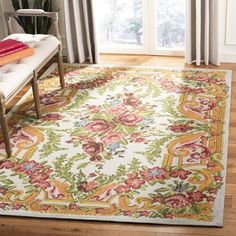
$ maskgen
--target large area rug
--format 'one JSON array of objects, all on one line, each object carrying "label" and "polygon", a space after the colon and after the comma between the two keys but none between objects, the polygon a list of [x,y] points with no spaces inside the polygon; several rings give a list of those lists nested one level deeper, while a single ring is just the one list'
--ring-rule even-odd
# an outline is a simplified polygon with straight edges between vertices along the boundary
[{"label": "large area rug", "polygon": [[3,141],[0,144],[2,161],[0,161],[0,215],[11,215],[73,219],[84,219],[113,221],[189,225],[223,226],[224,201],[230,97],[231,72],[215,70],[175,70],[135,67],[124,67],[86,66],[67,65],[65,73],[67,88],[61,92],[59,87],[57,70],[44,77],[40,81],[41,101],[43,116],[38,120],[35,115],[31,89],[12,113],[10,121],[12,146],[14,155],[9,159],[5,158]]}]

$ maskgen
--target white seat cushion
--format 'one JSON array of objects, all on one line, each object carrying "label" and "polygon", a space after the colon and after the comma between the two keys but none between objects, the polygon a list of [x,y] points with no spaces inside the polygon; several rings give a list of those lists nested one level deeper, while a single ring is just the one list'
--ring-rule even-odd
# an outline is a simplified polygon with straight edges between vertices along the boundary
[{"label": "white seat cushion", "polygon": [[24,64],[20,64],[13,63],[0,67],[0,89],[6,99],[16,88],[17,88],[22,84],[25,79],[31,75],[33,75],[33,71],[30,68],[30,67]]},{"label": "white seat cushion", "polygon": [[50,35],[43,35],[37,34],[39,35],[23,34],[13,34],[7,37],[8,38],[9,38],[21,41],[27,44],[35,49],[35,54],[32,56],[21,60],[19,61],[23,64],[27,64],[32,70],[35,70],[45,59],[51,55],[51,53],[57,49],[60,43],[58,39],[54,36]]},{"label": "white seat cushion", "polygon": [[29,45],[35,49],[35,54],[31,56],[13,63],[5,65],[0,68],[0,89],[3,93],[4,97],[6,98],[17,88],[23,83],[28,76],[33,75],[33,71],[38,68],[41,63],[48,57],[52,54],[51,53],[57,49],[60,43],[56,37],[49,35],[41,35],[19,34],[13,34],[4,39],[10,38],[18,40],[23,42]]}]

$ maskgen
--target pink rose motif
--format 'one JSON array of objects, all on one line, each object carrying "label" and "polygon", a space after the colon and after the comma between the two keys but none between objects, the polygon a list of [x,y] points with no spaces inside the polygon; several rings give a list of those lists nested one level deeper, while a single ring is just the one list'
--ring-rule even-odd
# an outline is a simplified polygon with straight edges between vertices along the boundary
[{"label": "pink rose motif", "polygon": [[97,214],[101,214],[105,213],[105,209],[103,208],[96,208],[95,210]]},{"label": "pink rose motif", "polygon": [[17,204],[13,204],[12,207],[13,210],[20,210],[23,206],[24,205]]},{"label": "pink rose motif", "polygon": [[212,194],[217,194],[217,189],[213,188],[210,188],[209,190],[208,188],[208,192]]},{"label": "pink rose motif", "polygon": [[114,143],[119,141],[123,139],[123,134],[119,132],[112,132],[114,133],[110,133],[103,137],[101,138],[103,139],[101,139],[103,143],[108,144]]},{"label": "pink rose motif", "polygon": [[52,207],[48,205],[43,205],[42,208],[42,210],[46,211],[50,209]]},{"label": "pink rose motif", "polygon": [[28,175],[30,175],[38,171],[42,168],[41,164],[37,163],[33,160],[34,161],[28,161],[21,163],[17,163],[14,168],[15,171],[25,173]]},{"label": "pink rose motif", "polygon": [[128,179],[125,181],[126,187],[130,188],[137,189],[141,187],[141,185],[145,183],[145,181],[139,178],[137,173],[132,173],[134,174],[128,174]]},{"label": "pink rose motif", "polygon": [[204,200],[203,199],[206,197],[203,193],[202,195],[202,192],[198,191],[194,192],[191,192],[187,193],[189,197],[189,199],[190,199],[196,202],[200,202]]},{"label": "pink rose motif", "polygon": [[206,200],[209,202],[214,202],[215,200],[216,199],[212,196],[206,196]]},{"label": "pink rose motif", "polygon": [[135,139],[134,142],[137,143],[143,143],[147,144],[147,142],[145,138],[140,137],[140,138]]},{"label": "pink rose motif", "polygon": [[0,194],[4,195],[7,191],[8,190],[4,187],[0,186]]},{"label": "pink rose motif", "polygon": [[162,199],[164,198],[160,196],[156,196],[154,197],[153,198],[153,202],[157,202],[162,203],[164,199]]},{"label": "pink rose motif", "polygon": [[91,122],[91,123],[85,126],[89,131],[98,132],[103,132],[108,131],[111,127],[111,125],[106,121],[102,119],[98,119]]},{"label": "pink rose motif", "polygon": [[[65,74],[63,75],[68,76],[75,76],[80,74],[80,71],[78,70],[74,70],[76,71],[71,71],[65,72]],[[56,74],[56,76],[57,76],[57,75]]]},{"label": "pink rose motif", "polygon": [[209,76],[205,75],[197,75],[193,77],[187,77],[192,80],[196,80],[202,82],[209,82],[209,81],[211,78]]},{"label": "pink rose motif", "polygon": [[101,77],[103,78],[97,78],[95,81],[96,86],[100,86],[105,84],[107,82],[106,77]]},{"label": "pink rose motif", "polygon": [[89,174],[89,177],[95,177],[97,174],[93,172]]},{"label": "pink rose motif", "polygon": [[123,215],[126,216],[130,216],[131,217],[132,216],[132,212],[130,211],[123,211]]},{"label": "pink rose motif", "polygon": [[121,105],[123,104],[119,104],[114,106],[113,106],[108,109],[108,112],[114,114],[118,114],[125,111],[126,110],[125,106]]},{"label": "pink rose motif", "polygon": [[41,117],[43,118],[40,118],[44,121],[57,121],[62,119],[63,117],[59,114],[53,113],[55,114],[47,114]]},{"label": "pink rose motif", "polygon": [[78,82],[80,83],[76,83],[75,86],[77,89],[82,89],[80,90],[87,89],[86,83],[84,82]]},{"label": "pink rose motif", "polygon": [[147,217],[149,216],[150,212],[146,211],[140,211],[139,214],[140,216]]},{"label": "pink rose motif", "polygon": [[88,88],[92,88],[96,87],[96,83],[93,81],[90,81],[86,82],[87,89]]},{"label": "pink rose motif", "polygon": [[178,125],[174,125],[170,126],[171,131],[175,132],[176,133],[183,133],[193,129],[193,128],[188,125],[184,124],[180,124]]},{"label": "pink rose motif", "polygon": [[218,175],[219,176],[214,176],[214,180],[217,181],[222,181],[223,179],[223,177]]},{"label": "pink rose motif", "polygon": [[209,169],[216,166],[216,163],[212,161],[208,161],[208,163],[206,164]]},{"label": "pink rose motif", "polygon": [[163,167],[161,168],[157,167],[153,167],[143,171],[141,171],[141,174],[146,181],[155,180],[164,180],[167,176],[167,172]]},{"label": "pink rose motif", "polygon": [[164,218],[169,218],[171,219],[175,216],[173,214],[169,213],[165,213],[164,216]]},{"label": "pink rose motif", "polygon": [[100,107],[95,105],[91,105],[93,106],[89,106],[88,109],[89,109],[91,113],[98,113],[100,111]]},{"label": "pink rose motif", "polygon": [[3,140],[0,140],[0,149],[5,150],[5,144]]},{"label": "pink rose motif", "polygon": [[102,143],[98,143],[93,141],[88,141],[87,143],[82,145],[83,150],[88,154],[91,156],[95,156],[102,152],[103,152],[104,148],[103,149],[103,145]]},{"label": "pink rose motif", "polygon": [[140,133],[132,133],[130,134],[131,138],[135,139],[140,137]]},{"label": "pink rose motif", "polygon": [[0,209],[5,209],[5,207],[9,204],[1,202],[0,205]]},{"label": "pink rose motif", "polygon": [[122,114],[115,118],[115,121],[121,123],[126,126],[135,126],[144,119],[135,114],[129,113],[125,113],[123,114]]},{"label": "pink rose motif", "polygon": [[194,89],[190,89],[190,92],[197,94],[205,93],[203,92],[205,91],[201,88],[198,88]]},{"label": "pink rose motif", "polygon": [[42,171],[43,173],[48,175],[48,176],[54,171],[48,167],[46,168]]},{"label": "pink rose motif", "polygon": [[164,203],[167,207],[172,208],[182,208],[187,206],[190,205],[190,202],[186,196],[182,194],[176,194],[165,198]]},{"label": "pink rose motif", "polygon": [[69,204],[69,209],[72,210],[76,210],[78,208],[77,204],[73,203]]},{"label": "pink rose motif", "polygon": [[38,188],[45,189],[49,188],[50,186],[51,188],[51,184],[49,182],[45,181],[46,182],[41,181],[40,182],[36,182],[35,186]]},{"label": "pink rose motif", "polygon": [[11,161],[0,161],[0,169],[10,169],[14,167],[15,166],[14,163],[9,162]]},{"label": "pink rose motif", "polygon": [[95,156],[91,156],[90,160],[94,162],[98,162],[102,160],[102,156],[101,155],[97,155]]},{"label": "pink rose motif", "polygon": [[58,103],[59,101],[54,98],[56,95],[57,94],[45,94],[40,100],[41,104],[46,105],[52,105]]},{"label": "pink rose motif", "polygon": [[52,171],[50,168],[46,168],[41,172],[36,172],[32,174],[29,176],[30,180],[29,182],[32,184],[35,184],[36,187],[43,189],[45,189],[51,186],[51,185],[47,180],[49,179],[49,175],[53,172]]},{"label": "pink rose motif", "polygon": [[182,169],[178,170],[173,170],[171,171],[170,176],[176,178],[178,177],[183,180],[188,178],[188,175],[192,174],[191,173],[190,171],[186,171]]},{"label": "pink rose motif", "polygon": [[118,187],[114,189],[118,194],[125,192],[129,192],[130,190],[127,186],[122,185],[118,186]]},{"label": "pink rose motif", "polygon": [[165,79],[161,79],[160,81],[159,79],[159,82],[162,88],[169,90],[173,88],[175,85],[173,82]]},{"label": "pink rose motif", "polygon": [[141,143],[145,143],[146,145],[147,142],[145,138],[141,137],[141,134],[139,133],[133,133],[131,134],[130,135],[131,139],[132,137],[132,141],[130,142]]},{"label": "pink rose motif", "polygon": [[98,186],[97,182],[94,180],[90,182],[86,182],[86,181],[81,183],[78,187],[78,190],[84,192],[89,192],[97,188]]},{"label": "pink rose motif", "polygon": [[140,103],[141,105],[141,101],[132,94],[128,94],[127,96],[128,97],[123,100],[123,101],[125,105],[129,105],[135,107],[137,107]]},{"label": "pink rose motif", "polygon": [[48,179],[48,175],[44,173],[37,173],[30,176],[30,182],[31,184],[40,183],[44,183],[44,181]]}]

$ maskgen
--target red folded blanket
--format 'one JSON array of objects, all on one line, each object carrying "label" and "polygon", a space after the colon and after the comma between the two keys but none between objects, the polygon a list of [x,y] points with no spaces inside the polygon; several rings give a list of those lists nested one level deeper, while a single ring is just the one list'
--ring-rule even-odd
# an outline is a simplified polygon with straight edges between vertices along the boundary
[{"label": "red folded blanket", "polygon": [[5,39],[7,40],[0,41],[0,53],[16,48],[23,45],[25,44],[23,42],[12,39]]},{"label": "red folded blanket", "polygon": [[4,52],[0,52],[0,57],[2,57],[15,53],[19,51],[21,51],[30,47],[27,45],[22,45],[18,47],[13,49],[8,50]]}]

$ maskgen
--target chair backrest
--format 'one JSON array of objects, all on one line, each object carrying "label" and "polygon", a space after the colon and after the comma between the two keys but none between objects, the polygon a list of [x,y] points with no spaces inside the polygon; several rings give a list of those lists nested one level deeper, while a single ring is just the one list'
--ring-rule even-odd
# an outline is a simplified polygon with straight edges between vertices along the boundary
[{"label": "chair backrest", "polygon": [[36,28],[37,22],[37,17],[48,17],[52,19],[52,25],[54,28],[55,32],[55,36],[61,41],[60,33],[59,32],[58,17],[58,13],[56,12],[45,12],[44,10],[38,9],[19,9],[18,11],[14,12],[5,12],[4,14],[6,22],[7,22],[8,34],[12,34],[12,18],[15,18],[21,16],[28,16],[35,17],[35,29],[37,34],[37,26]]}]

